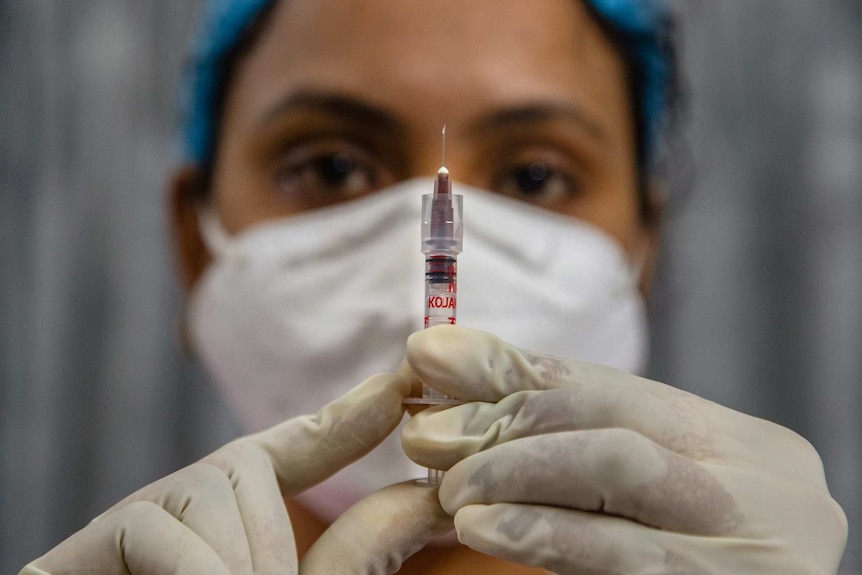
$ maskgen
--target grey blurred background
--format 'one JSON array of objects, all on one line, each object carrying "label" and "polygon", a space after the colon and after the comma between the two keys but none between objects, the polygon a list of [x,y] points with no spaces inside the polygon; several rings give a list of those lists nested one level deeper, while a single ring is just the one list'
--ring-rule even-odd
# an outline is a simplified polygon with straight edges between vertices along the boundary
[{"label": "grey blurred background", "polygon": [[[170,259],[163,203],[165,178],[176,156],[177,86],[199,0],[0,0],[0,573],[11,573],[79,528],[117,499],[211,450],[235,436],[233,421],[177,344],[176,329],[182,306]],[[784,424],[811,440],[823,456],[830,488],[849,516],[851,534],[843,567],[862,573],[862,284],[862,0],[691,0],[677,2],[684,27],[684,60],[693,105],[683,138],[690,150],[681,156],[689,176],[678,180],[670,211],[660,281],[653,300],[653,376],[731,407]]]}]

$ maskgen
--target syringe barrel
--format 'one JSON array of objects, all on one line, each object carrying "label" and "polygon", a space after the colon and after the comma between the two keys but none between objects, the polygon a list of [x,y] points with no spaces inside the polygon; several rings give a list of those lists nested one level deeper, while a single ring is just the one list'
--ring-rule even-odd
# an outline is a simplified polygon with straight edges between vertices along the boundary
[{"label": "syringe barrel", "polygon": [[457,256],[462,251],[463,243],[463,196],[457,194],[440,193],[423,195],[422,204],[421,250],[426,256],[435,255]]},{"label": "syringe barrel", "polygon": [[[425,284],[425,328],[443,324],[455,324],[457,305],[457,255],[462,252],[463,240],[463,196],[452,194],[447,171],[442,167],[436,180],[434,193],[422,195],[421,251],[426,255]],[[432,405],[459,403],[429,386],[423,384],[421,403]],[[426,485],[440,485],[445,472],[429,468]]]}]

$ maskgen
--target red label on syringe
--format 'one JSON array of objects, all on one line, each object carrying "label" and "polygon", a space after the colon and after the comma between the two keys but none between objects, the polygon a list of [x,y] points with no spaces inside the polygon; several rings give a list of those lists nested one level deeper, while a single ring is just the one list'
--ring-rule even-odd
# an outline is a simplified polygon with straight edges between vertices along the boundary
[{"label": "red label on syringe", "polygon": [[457,299],[457,267],[456,258],[449,256],[431,256],[426,259],[425,288],[425,328],[437,325],[454,325],[456,321]]}]

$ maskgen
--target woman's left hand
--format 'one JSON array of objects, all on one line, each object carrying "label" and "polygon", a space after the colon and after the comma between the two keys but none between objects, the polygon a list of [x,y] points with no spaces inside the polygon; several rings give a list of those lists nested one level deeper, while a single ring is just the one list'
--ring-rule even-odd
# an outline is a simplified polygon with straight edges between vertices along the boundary
[{"label": "woman's left hand", "polygon": [[363,573],[387,574],[396,572],[405,559],[420,549],[427,540],[451,530],[451,518],[440,508],[435,490],[408,482],[388,486],[353,505],[328,528],[299,563],[294,542],[293,525],[282,500],[306,490],[370,451],[394,430],[404,415],[403,399],[411,392],[411,383],[392,373],[374,376],[312,415],[295,417],[264,431],[234,440],[208,456],[133,493],[41,557],[25,566],[19,575],[163,575],[171,574],[244,575]]},{"label": "woman's left hand", "polygon": [[788,429],[729,409],[680,390],[605,367],[522,351],[491,335],[459,327],[447,326],[417,332],[408,341],[407,362],[415,375],[439,391],[470,402],[453,408],[431,408],[413,417],[402,433],[405,452],[420,465],[448,470],[439,492],[443,508],[454,516],[459,539],[471,548],[508,560],[564,573],[714,573],[835,574],[846,542],[847,525],[844,513],[828,492],[820,458],[808,442]]}]

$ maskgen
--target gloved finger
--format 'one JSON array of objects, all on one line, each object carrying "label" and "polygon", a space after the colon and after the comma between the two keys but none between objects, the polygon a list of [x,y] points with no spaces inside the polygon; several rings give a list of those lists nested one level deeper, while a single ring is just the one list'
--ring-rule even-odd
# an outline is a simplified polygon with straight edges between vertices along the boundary
[{"label": "gloved finger", "polygon": [[347,573],[390,574],[398,571],[403,561],[418,551],[432,538],[452,530],[453,526],[452,518],[443,511],[438,502],[436,489],[418,485],[413,481],[390,486],[360,501],[345,512],[320,538],[302,559],[300,570],[304,575]]},{"label": "gloved finger", "polygon": [[579,381],[585,378],[573,378],[572,368],[561,358],[534,356],[507,343],[492,334],[464,327],[447,325],[434,327],[413,333],[407,340],[406,358],[411,371],[423,382],[446,394],[468,401],[496,402],[516,391],[552,389],[572,385],[572,380]]},{"label": "gloved finger", "polygon": [[[211,464],[197,462],[148,485],[120,501],[94,520],[94,523],[100,523],[118,513],[124,513],[127,506],[144,503],[156,505],[187,527],[220,556],[221,560],[232,573],[251,572],[252,560],[241,515],[231,482],[223,470]],[[276,488],[274,501],[281,503],[281,499]]]},{"label": "gloved finger", "polygon": [[241,439],[228,444],[204,459],[203,463],[218,469],[231,489],[230,495],[236,507],[244,540],[250,557],[250,568],[247,572],[263,575],[272,575],[290,572],[296,568],[297,560],[293,530],[268,455],[257,444]]},{"label": "gloved finger", "polygon": [[[407,347],[407,359],[412,371],[425,383],[448,395],[470,401],[497,402],[519,391],[540,390],[562,390],[546,394],[521,395],[496,408],[479,408],[474,414],[478,418],[460,417],[471,409],[466,406],[454,408],[441,419],[440,429],[447,430],[462,426],[472,436],[485,433],[480,427],[485,426],[489,436],[479,438],[476,444],[483,444],[510,424],[512,436],[538,425],[551,430],[561,426],[573,429],[594,429],[616,427],[631,429],[676,452],[698,459],[716,459],[740,465],[755,465],[820,486],[825,485],[819,465],[811,465],[818,456],[806,441],[786,428],[731,410],[678,389],[603,366],[542,355],[519,349],[490,334],[457,326],[439,326],[411,334]],[[784,453],[783,458],[763,459],[769,453]]]},{"label": "gloved finger", "polygon": [[317,414],[294,418],[246,439],[259,446],[268,454],[283,495],[295,495],[320,482],[373,449],[396,428],[404,414],[403,400],[411,392],[411,384],[400,376],[393,374],[382,374],[370,378],[345,395],[324,407]]},{"label": "gloved finger", "polygon": [[701,535],[727,535],[745,519],[735,500],[709,466],[678,455],[629,430],[607,429],[559,433],[519,439],[499,445],[465,459],[449,469],[440,487],[440,500],[444,509],[451,514],[468,505],[495,503],[532,503],[614,515],[666,530]]},{"label": "gloved finger", "polygon": [[[761,573],[766,556],[774,552],[781,542],[691,536],[654,529],[625,519],[606,515],[534,505],[510,504],[470,505],[459,510],[455,517],[456,530],[462,543],[478,551],[516,563],[544,568],[556,573],[587,573],[594,575],[627,573],[633,575],[654,574]],[[798,563],[786,565],[786,570],[770,571],[777,573],[811,573]],[[747,553],[738,553],[740,548],[745,548]]]},{"label": "gloved finger", "polygon": [[156,504],[145,502],[135,502],[95,521],[60,544],[47,554],[24,568],[19,575],[58,575],[87,573],[91,575],[191,575],[202,573],[217,575],[232,575],[230,571],[217,554],[196,534]]},{"label": "gloved finger", "polygon": [[[434,461],[438,469],[447,469],[465,457],[499,444],[521,438],[565,431],[619,427],[624,419],[628,427],[656,442],[683,455],[699,459],[724,454],[726,445],[717,446],[711,435],[682,425],[678,428],[668,427],[656,422],[643,420],[641,414],[630,417],[607,417],[607,409],[589,411],[596,408],[596,401],[587,400],[580,391],[572,388],[561,388],[542,391],[527,391],[515,392],[496,403],[472,402],[456,406],[429,409],[415,415],[402,429],[402,444],[407,456],[416,461]],[[619,409],[626,409],[628,400],[621,396]],[[665,420],[673,416],[665,413]],[[673,408],[665,407],[666,411],[671,412]],[[703,429],[703,423],[699,422],[699,429]]]},{"label": "gloved finger", "polygon": [[[411,383],[411,391],[408,397],[415,398],[422,397],[422,381],[412,372],[405,357],[400,363],[395,372]],[[429,407],[427,404],[405,404],[405,410],[411,417]]]},{"label": "gloved finger", "polygon": [[596,403],[595,408],[585,409],[584,414],[602,414],[613,417],[618,411],[622,390],[629,399],[625,404],[643,410],[655,405],[655,400],[668,401],[679,397],[709,405],[715,405],[696,396],[665,385],[604,366],[546,355],[518,348],[489,333],[460,326],[443,325],[416,332],[408,338],[406,358],[411,371],[425,383],[444,393],[469,401],[495,402],[515,392],[527,390],[545,390],[576,387],[583,395],[580,399]]},{"label": "gloved finger", "polygon": [[402,429],[402,446],[408,457],[415,461],[433,461],[436,469],[446,470],[462,459],[498,444],[525,437],[575,429],[573,417],[569,412],[570,394],[567,389],[543,391],[525,391],[513,393],[496,403],[474,402],[453,406],[433,407],[414,415]]}]

